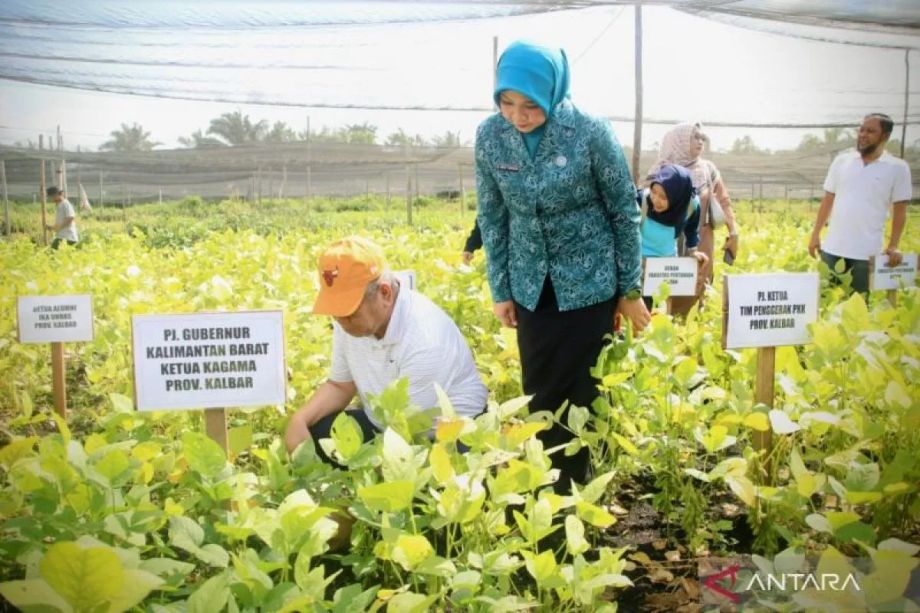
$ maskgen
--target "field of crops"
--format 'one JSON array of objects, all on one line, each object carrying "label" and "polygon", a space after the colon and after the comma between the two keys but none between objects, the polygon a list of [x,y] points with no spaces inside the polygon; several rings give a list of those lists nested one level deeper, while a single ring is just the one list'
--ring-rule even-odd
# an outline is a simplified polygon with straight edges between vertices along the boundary
[{"label": "field of crops", "polygon": [[[865,302],[823,282],[813,344],[777,349],[774,412],[754,403],[755,350],[721,350],[721,281],[684,323],[658,314],[646,334],[613,338],[596,367],[604,397],[593,410],[572,409],[567,424],[590,450],[594,480],[564,498],[545,486],[551,461],[533,436],[548,416],[527,414],[513,332],[497,326],[480,253],[469,268],[461,264],[460,251],[474,214],[451,203],[424,201],[407,227],[404,209],[377,201],[273,201],[256,208],[241,202],[206,203],[192,200],[97,210],[79,218],[82,244],[54,251],[40,246],[39,215],[32,204],[13,207],[14,237],[0,243],[0,595],[24,611],[519,611],[702,610],[701,563],[720,556],[749,553],[760,570],[795,569],[807,555],[818,558],[822,569],[854,574],[861,589],[828,592],[813,588],[792,591],[770,605],[766,596],[747,603],[776,610],[835,605],[838,610],[915,610],[920,525],[920,291],[900,291],[895,308],[878,292]],[[370,444],[355,445],[343,426],[331,442],[347,471],[321,464],[308,444],[290,457],[281,440],[288,414],[300,406],[328,372],[331,335],[329,319],[309,315],[316,291],[315,261],[324,244],[355,232],[383,244],[393,268],[415,270],[419,289],[449,313],[466,336],[490,393],[490,409],[477,419],[443,419],[432,442],[406,414],[407,388],[397,384],[375,401],[389,429]],[[229,411],[230,458],[205,433],[201,411],[138,413],[133,407],[131,316],[136,314],[282,309],[289,380],[286,406]],[[92,294],[95,340],[67,345],[68,419],[54,415],[48,346],[18,343],[15,312],[18,295]],[[815,210],[805,201],[738,204],[742,252],[731,272],[816,271],[805,249]],[[902,251],[920,251],[916,215],[910,216]],[[770,455],[754,451],[753,438],[770,428],[774,432]],[[336,534],[349,514],[354,521],[349,539]],[[458,440],[471,450],[457,454]]]}]

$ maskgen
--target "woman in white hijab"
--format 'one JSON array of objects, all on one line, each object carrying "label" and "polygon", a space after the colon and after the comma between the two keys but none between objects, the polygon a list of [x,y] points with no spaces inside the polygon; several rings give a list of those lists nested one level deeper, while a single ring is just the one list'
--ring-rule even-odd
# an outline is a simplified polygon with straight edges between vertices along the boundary
[{"label": "woman in white hijab", "polygon": [[[721,207],[729,234],[722,248],[725,261],[733,262],[738,253],[738,231],[728,191],[720,174],[714,163],[702,158],[703,144],[706,139],[699,122],[679,124],[665,134],[661,142],[658,161],[648,172],[649,177],[654,176],[663,164],[675,164],[685,167],[690,172],[693,184],[700,196],[701,206],[700,226],[699,230],[700,240],[697,250],[707,254],[708,262],[700,271],[706,284],[711,284],[713,276],[714,233],[710,202],[713,197]],[[692,297],[676,297],[672,299],[672,312],[676,314],[686,314],[702,295]]]}]

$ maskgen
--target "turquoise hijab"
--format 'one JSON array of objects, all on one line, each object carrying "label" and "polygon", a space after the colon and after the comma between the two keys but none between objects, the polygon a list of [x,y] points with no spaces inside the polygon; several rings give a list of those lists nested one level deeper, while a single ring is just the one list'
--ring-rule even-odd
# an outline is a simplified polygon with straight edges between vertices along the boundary
[{"label": "turquoise hijab", "polygon": [[[500,106],[500,94],[506,90],[512,90],[526,96],[541,108],[546,116],[548,124],[552,116],[552,112],[559,103],[570,97],[570,74],[566,53],[561,49],[550,48],[524,41],[517,41],[508,46],[500,57],[497,68],[496,88],[493,95],[495,103]],[[546,127],[545,122],[544,125],[522,136],[531,159],[533,159]]]}]

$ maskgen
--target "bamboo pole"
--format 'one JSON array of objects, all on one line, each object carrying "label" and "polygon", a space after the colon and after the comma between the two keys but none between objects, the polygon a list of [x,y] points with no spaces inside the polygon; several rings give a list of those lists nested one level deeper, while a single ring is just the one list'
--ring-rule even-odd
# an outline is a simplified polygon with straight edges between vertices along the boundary
[{"label": "bamboo pole", "polygon": [[5,236],[11,236],[11,223],[9,202],[8,197],[7,182],[5,168],[5,162],[0,159],[0,181],[2,181],[2,185],[5,216]]},{"label": "bamboo pole", "polygon": [[633,150],[632,160],[634,185],[639,183],[642,139],[643,107],[642,53],[642,10],[641,3],[636,3],[635,8],[635,104]]},{"label": "bamboo pole", "polygon": [[46,189],[45,166],[43,158],[40,162],[40,185],[42,232],[42,238],[43,246],[48,246],[48,235],[46,209],[47,200]]},{"label": "bamboo pole", "polygon": [[412,188],[411,171],[410,166],[406,165],[406,179],[407,181],[406,194],[407,225],[412,225]]}]

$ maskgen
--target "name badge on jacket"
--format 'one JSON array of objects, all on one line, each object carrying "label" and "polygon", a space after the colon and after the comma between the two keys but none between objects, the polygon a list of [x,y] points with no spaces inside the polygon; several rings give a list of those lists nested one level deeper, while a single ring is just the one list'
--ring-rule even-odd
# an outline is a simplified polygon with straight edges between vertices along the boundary
[{"label": "name badge on jacket", "polygon": [[500,163],[496,165],[496,169],[500,171],[516,172],[520,171],[520,167],[517,165],[504,163]]}]

